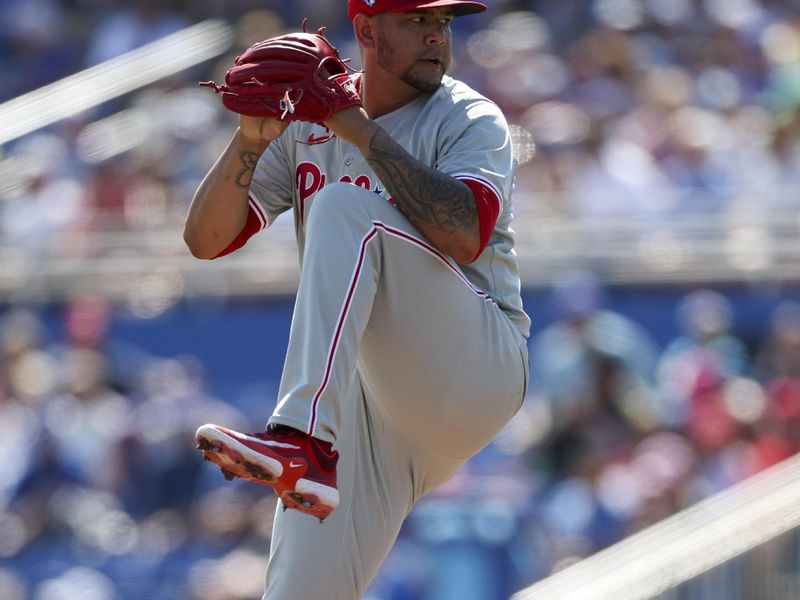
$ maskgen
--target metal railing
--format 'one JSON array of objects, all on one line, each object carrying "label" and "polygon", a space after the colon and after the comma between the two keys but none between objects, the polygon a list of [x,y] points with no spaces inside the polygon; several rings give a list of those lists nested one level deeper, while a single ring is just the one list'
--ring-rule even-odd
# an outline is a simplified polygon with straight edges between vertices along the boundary
[{"label": "metal railing", "polygon": [[799,596],[785,596],[786,589],[796,589],[798,573],[798,538],[800,534],[800,454],[654,525],[600,552],[552,575],[513,596],[511,600],[644,600],[654,598],[666,600],[782,600]]}]

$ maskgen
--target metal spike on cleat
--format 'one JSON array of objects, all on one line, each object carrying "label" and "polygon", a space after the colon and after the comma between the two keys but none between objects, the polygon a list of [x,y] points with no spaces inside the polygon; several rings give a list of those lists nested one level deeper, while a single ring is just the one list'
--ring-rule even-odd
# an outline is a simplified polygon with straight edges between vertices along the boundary
[{"label": "metal spike on cleat", "polygon": [[223,449],[221,446],[213,444],[204,438],[199,439],[197,444],[197,448],[204,451],[210,451],[219,452]]},{"label": "metal spike on cleat", "polygon": [[230,481],[234,479],[235,477],[234,473],[223,468],[221,468],[221,472],[222,472],[226,480]]},{"label": "metal spike on cleat", "polygon": [[252,476],[258,479],[265,481],[271,481],[274,479],[271,474],[263,470],[260,466],[250,463],[246,463],[245,468]]}]

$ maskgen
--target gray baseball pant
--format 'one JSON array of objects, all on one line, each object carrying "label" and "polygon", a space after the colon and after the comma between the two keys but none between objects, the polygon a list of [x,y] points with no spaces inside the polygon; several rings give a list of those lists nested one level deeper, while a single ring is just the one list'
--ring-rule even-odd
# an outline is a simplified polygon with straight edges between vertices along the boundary
[{"label": "gray baseball pant", "polygon": [[336,183],[324,187],[316,196],[307,221],[304,259],[277,408],[269,421],[291,426],[333,443],[340,454],[338,466],[339,507],[323,524],[303,513],[277,510],[266,577],[265,600],[358,600],[397,538],[402,523],[417,500],[443,483],[469,458],[490,442],[521,406],[528,378],[526,340],[498,305],[468,281],[454,262],[436,251],[400,212],[379,195],[350,184]]}]

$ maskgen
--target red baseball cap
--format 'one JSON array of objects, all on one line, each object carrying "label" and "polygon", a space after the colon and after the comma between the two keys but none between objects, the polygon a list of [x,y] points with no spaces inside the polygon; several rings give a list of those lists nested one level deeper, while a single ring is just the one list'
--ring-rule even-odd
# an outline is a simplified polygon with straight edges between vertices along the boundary
[{"label": "red baseball cap", "polygon": [[487,6],[480,2],[468,0],[435,0],[431,1],[419,0],[348,0],[348,15],[351,20],[359,13],[370,15],[387,12],[401,12],[422,9],[445,7],[452,7],[454,16],[459,16],[486,11]]}]

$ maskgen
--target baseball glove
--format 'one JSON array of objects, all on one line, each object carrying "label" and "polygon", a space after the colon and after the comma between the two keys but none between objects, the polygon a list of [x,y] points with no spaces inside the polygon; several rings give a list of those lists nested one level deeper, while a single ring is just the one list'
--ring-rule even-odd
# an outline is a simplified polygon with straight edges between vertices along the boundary
[{"label": "baseball glove", "polygon": [[304,31],[308,19],[304,19],[301,32],[278,36],[256,43],[235,59],[235,63],[226,73],[225,84],[220,86],[211,81],[199,83],[222,94],[222,103],[231,111],[247,116],[270,117],[291,121],[299,120],[321,123],[340,110],[348,107],[361,105],[361,98],[348,72],[352,71],[339,56],[338,51],[324,36],[325,28],[320,28],[315,34]]}]

